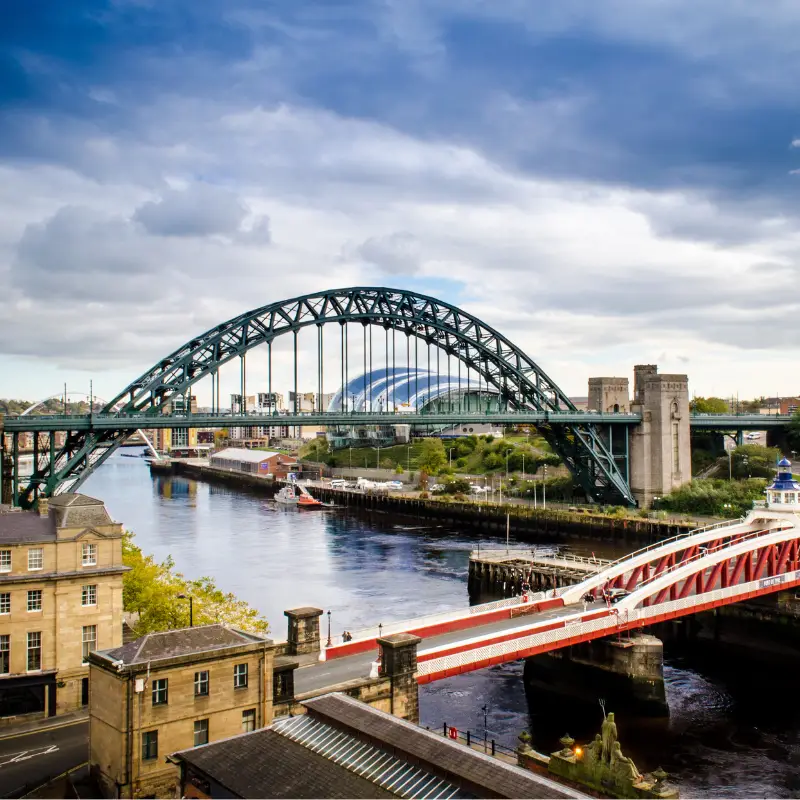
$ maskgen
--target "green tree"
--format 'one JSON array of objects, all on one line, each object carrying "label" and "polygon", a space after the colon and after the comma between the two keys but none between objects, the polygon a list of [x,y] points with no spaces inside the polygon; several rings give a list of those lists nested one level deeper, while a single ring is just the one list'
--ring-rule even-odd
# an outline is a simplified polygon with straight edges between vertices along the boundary
[{"label": "green tree", "polygon": [[777,462],[781,457],[781,451],[776,448],[769,448],[758,445],[745,445],[734,448],[731,457],[732,476],[737,479],[760,478],[770,478],[774,476]]},{"label": "green tree", "polygon": [[790,445],[796,450],[800,450],[800,408],[793,415],[790,424],[788,437]]},{"label": "green tree", "polygon": [[443,443],[439,438],[425,438],[422,442],[418,463],[419,468],[426,471],[429,474],[437,474],[447,462],[447,457]]},{"label": "green tree", "polygon": [[729,404],[723,399],[715,397],[703,398],[705,397],[694,397],[690,404],[691,411],[695,413],[722,414],[729,412]]}]

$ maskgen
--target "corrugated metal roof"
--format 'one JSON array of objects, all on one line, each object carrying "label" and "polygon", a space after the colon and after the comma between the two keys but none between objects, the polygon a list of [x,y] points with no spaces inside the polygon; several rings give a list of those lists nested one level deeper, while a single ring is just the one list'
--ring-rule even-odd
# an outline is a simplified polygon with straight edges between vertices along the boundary
[{"label": "corrugated metal roof", "polygon": [[363,778],[400,797],[415,798],[460,798],[471,797],[450,782],[435,775],[355,736],[305,714],[304,716],[285,718],[273,722],[272,729]]},{"label": "corrugated metal roof", "polygon": [[263,461],[279,455],[279,453],[271,451],[252,450],[244,448],[228,448],[210,456],[213,459],[218,459],[242,462],[255,463],[259,463]]}]

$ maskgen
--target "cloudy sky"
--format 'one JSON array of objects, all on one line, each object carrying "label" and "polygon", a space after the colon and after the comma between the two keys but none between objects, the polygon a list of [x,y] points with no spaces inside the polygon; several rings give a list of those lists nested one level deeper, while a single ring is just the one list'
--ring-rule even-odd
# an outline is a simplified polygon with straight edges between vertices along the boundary
[{"label": "cloudy sky", "polygon": [[[41,0],[12,3],[0,33],[0,394],[40,398],[67,386],[108,397],[190,337],[247,309],[315,290],[353,285],[381,285],[427,292],[473,312],[524,348],[569,395],[585,394],[589,375],[629,375],[634,363],[658,363],[663,371],[688,372],[693,393],[745,396],[797,392],[800,347],[798,199],[800,124],[796,83],[800,59],[800,5],[792,0],[761,4],[739,0],[207,0]],[[222,386],[234,390],[235,368]]]}]

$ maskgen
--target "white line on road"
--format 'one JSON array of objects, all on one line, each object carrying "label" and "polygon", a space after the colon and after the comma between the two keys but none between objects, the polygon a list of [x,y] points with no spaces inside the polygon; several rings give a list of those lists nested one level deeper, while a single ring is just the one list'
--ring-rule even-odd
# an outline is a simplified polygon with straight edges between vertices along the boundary
[{"label": "white line on road", "polygon": [[17,763],[58,751],[59,747],[56,745],[47,746],[5,755],[5,761],[0,761],[0,768],[9,764]]}]

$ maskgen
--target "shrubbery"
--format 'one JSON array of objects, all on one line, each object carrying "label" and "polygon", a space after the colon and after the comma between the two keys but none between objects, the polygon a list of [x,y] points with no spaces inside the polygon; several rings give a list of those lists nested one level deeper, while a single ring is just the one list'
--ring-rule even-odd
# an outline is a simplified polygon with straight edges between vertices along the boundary
[{"label": "shrubbery", "polygon": [[752,508],[753,501],[763,499],[766,481],[759,477],[741,481],[717,480],[694,480],[666,496],[659,499],[656,504],[656,508],[682,513],[733,518],[743,515]]}]

